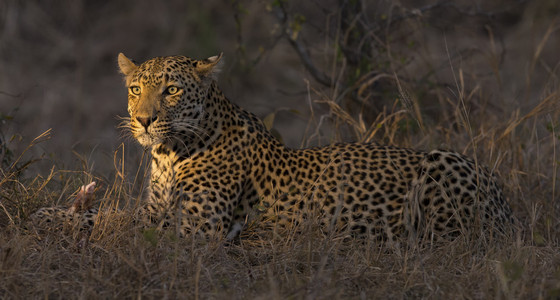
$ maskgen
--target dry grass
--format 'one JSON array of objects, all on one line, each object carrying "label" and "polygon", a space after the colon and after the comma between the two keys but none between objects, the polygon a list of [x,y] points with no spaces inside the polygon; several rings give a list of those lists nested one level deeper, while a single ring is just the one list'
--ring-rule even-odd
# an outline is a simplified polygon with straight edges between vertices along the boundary
[{"label": "dry grass", "polygon": [[[114,115],[124,113],[124,96],[114,91],[120,83],[116,74],[100,77],[101,70],[114,70],[114,62],[105,58],[132,46],[122,44],[123,36],[112,36],[106,24],[118,26],[141,19],[146,8],[157,14],[186,18],[201,28],[211,19],[227,20],[228,13],[194,14],[191,7],[178,0],[169,11],[142,2],[122,14],[107,14],[123,8],[113,3],[91,11],[105,17],[101,23],[91,19],[75,32],[61,31],[57,20],[40,13],[43,6],[29,0],[28,6],[6,3],[5,30],[0,35],[4,44],[12,45],[14,53],[1,47],[0,98],[24,100],[13,106],[1,102],[0,121],[13,127],[0,127],[0,298],[248,298],[264,299],[297,298],[322,299],[326,298],[551,299],[560,297],[560,211],[558,186],[560,98],[558,50],[558,19],[550,11],[559,12],[556,1],[523,2],[521,8],[488,18],[479,12],[495,11],[491,4],[478,11],[448,8],[442,12],[406,10],[407,2],[387,10],[393,1],[380,1],[371,17],[380,27],[360,37],[371,38],[368,42],[353,41],[353,32],[363,20],[358,19],[346,28],[337,27],[337,13],[320,16],[315,7],[293,5],[286,11],[308,17],[299,38],[306,40],[317,68],[333,79],[333,85],[327,88],[302,69],[302,60],[287,43],[267,43],[261,51],[254,50],[274,29],[274,16],[266,16],[267,6],[234,1],[235,22],[241,22],[243,35],[231,33],[232,23],[217,24],[220,47],[239,47],[221,81],[234,102],[268,112],[282,108],[268,119],[288,145],[314,145],[347,140],[370,141],[424,149],[447,147],[474,157],[499,175],[512,208],[525,228],[510,240],[482,245],[486,242],[466,236],[444,245],[389,245],[324,235],[312,220],[282,233],[252,225],[235,244],[176,238],[172,231],[158,232],[138,228],[132,223],[145,176],[145,161],[137,147],[119,143]],[[80,233],[37,232],[26,225],[28,215],[44,205],[67,205],[78,187],[92,180],[99,182],[98,202],[105,210],[89,238]],[[197,43],[209,49],[200,49],[179,38],[166,38],[165,34],[198,36],[196,32],[172,31],[164,21],[153,31],[139,29],[129,33],[142,43],[129,41],[139,57],[179,53],[187,48],[206,54],[219,49],[199,37]],[[32,57],[38,59],[49,53],[38,66],[18,60],[14,52],[30,53],[31,32],[43,28],[48,32]],[[339,38],[376,65],[370,68],[342,56],[331,40]],[[24,76],[33,82],[33,77],[46,78],[45,94],[18,84]],[[49,107],[63,104],[71,109],[58,118],[38,111],[37,102]],[[23,22],[25,36],[17,37],[17,18],[6,17],[16,9],[38,22]],[[147,51],[141,36],[145,33],[160,42]],[[99,114],[89,113],[99,99],[110,99]],[[67,46],[72,60],[61,52],[51,51],[50,44]],[[383,23],[409,14],[413,15],[385,28]],[[205,12],[226,4],[207,2]],[[16,106],[20,109],[13,120],[7,117]],[[74,11],[86,12],[89,8],[72,6]],[[298,110],[296,114],[284,113],[285,107]],[[495,0],[495,7],[508,7],[502,1]],[[52,126],[54,130],[31,139]],[[46,128],[39,133],[29,128]],[[97,78],[93,84],[85,78]],[[91,57],[84,63],[80,57]]]}]

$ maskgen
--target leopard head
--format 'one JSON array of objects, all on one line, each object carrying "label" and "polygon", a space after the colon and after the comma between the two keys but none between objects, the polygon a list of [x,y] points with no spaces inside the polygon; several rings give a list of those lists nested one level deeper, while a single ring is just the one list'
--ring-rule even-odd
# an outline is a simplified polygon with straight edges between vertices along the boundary
[{"label": "leopard head", "polygon": [[210,87],[220,69],[222,54],[202,60],[197,60],[182,56],[157,57],[137,65],[120,52],[118,59],[118,65],[128,88],[128,112],[130,116],[129,127],[135,139],[144,147],[151,147],[164,143],[180,142],[186,146],[195,141],[203,138],[206,133],[201,126],[201,121],[208,117],[205,111],[205,103]]}]

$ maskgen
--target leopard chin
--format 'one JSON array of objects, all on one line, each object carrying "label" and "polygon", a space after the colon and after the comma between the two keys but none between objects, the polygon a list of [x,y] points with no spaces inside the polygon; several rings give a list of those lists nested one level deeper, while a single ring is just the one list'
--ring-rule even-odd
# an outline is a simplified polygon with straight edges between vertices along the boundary
[{"label": "leopard chin", "polygon": [[156,145],[163,143],[163,139],[153,134],[147,133],[142,133],[134,136],[134,137],[138,142],[139,144],[145,148],[150,148]]}]

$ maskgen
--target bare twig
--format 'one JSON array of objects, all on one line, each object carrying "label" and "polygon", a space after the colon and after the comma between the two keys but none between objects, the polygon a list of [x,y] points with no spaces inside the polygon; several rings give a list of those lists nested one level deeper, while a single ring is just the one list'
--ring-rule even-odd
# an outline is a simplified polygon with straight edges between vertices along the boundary
[{"label": "bare twig", "polygon": [[281,23],[283,28],[282,32],[280,36],[284,37],[288,40],[290,44],[294,49],[302,61],[305,67],[315,80],[324,85],[331,87],[333,84],[333,80],[324,72],[320,70],[316,67],[312,61],[308,51],[299,39],[293,37],[293,31],[288,25],[288,16],[285,8],[283,5],[279,5],[279,9],[274,10],[277,18]]}]

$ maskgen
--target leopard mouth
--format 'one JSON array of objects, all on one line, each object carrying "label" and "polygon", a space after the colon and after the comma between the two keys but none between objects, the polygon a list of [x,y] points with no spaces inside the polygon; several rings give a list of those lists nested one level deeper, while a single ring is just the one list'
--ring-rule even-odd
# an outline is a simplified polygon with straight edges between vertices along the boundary
[{"label": "leopard mouth", "polygon": [[162,138],[156,135],[151,133],[144,132],[142,133],[136,133],[134,136],[135,138],[139,143],[141,145],[144,147],[148,148],[158,144],[162,144],[163,140]]}]

